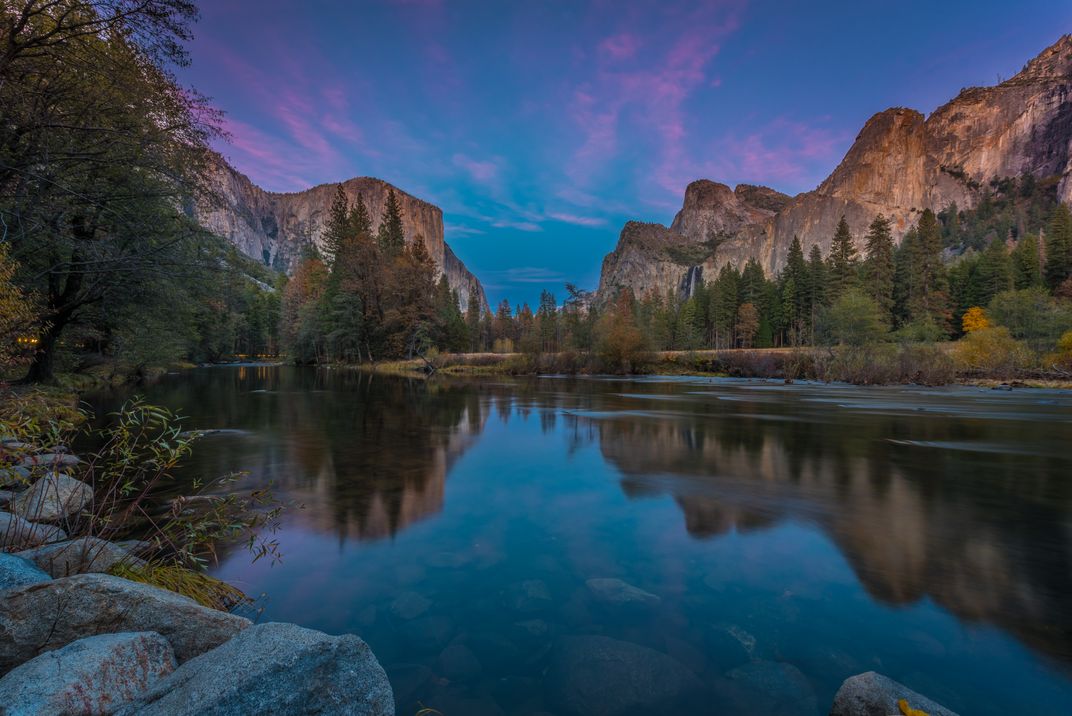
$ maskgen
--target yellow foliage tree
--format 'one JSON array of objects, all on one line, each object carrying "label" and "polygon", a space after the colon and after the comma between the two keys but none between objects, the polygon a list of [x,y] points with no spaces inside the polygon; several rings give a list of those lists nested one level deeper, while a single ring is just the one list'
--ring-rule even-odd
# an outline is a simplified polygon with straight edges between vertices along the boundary
[{"label": "yellow foliage tree", "polygon": [[29,355],[29,349],[33,344],[26,342],[35,340],[34,331],[37,321],[37,315],[32,301],[14,282],[17,265],[9,256],[7,246],[0,243],[0,371],[16,364]]},{"label": "yellow foliage tree", "polygon": [[984,309],[978,306],[975,306],[968,309],[964,314],[962,320],[962,330],[966,333],[970,333],[980,330],[990,328],[992,325]]}]

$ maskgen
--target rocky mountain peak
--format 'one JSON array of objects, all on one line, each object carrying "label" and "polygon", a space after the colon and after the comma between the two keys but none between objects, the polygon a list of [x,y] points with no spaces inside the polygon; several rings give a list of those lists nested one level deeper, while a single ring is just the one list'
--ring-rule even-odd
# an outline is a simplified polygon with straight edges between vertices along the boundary
[{"label": "rocky mountain peak", "polygon": [[323,250],[323,234],[337,187],[341,186],[351,205],[360,197],[368,209],[373,226],[378,225],[384,213],[389,192],[394,191],[403,216],[403,227],[407,243],[422,241],[436,266],[437,274],[446,276],[451,287],[457,291],[463,310],[474,291],[483,307],[488,307],[484,291],[479,281],[454,254],[445,242],[442,211],[439,207],[413,196],[381,179],[366,177],[352,178],[339,183],[324,183],[299,192],[280,193],[266,191],[229,165],[222,157],[217,157],[207,174],[214,196],[193,208],[193,214],[204,227],[234,243],[245,254],[279,270],[288,272],[293,269],[304,247],[312,245]]},{"label": "rocky mountain peak", "polygon": [[[895,239],[899,241],[927,208],[938,212],[954,202],[964,209],[975,205],[990,180],[1027,174],[1057,181],[1059,200],[1072,203],[1072,35],[1065,35],[1027,64],[1016,76],[995,86],[966,89],[927,117],[916,110],[898,106],[876,113],[865,124],[838,166],[816,189],[791,198],[767,188],[741,185],[731,192],[726,185],[705,179],[692,182],[686,190],[683,205],[667,233],[650,232],[643,253],[629,233],[624,230],[617,249],[605,258],[601,292],[629,286],[639,295],[650,289],[665,292],[692,285],[697,269],[709,276],[726,264],[740,266],[755,258],[770,274],[781,270],[794,235],[800,238],[806,252],[815,244],[825,253],[839,219],[844,216],[861,250],[868,225],[879,213],[889,218]],[[650,243],[663,236],[664,246],[658,251]]]}]

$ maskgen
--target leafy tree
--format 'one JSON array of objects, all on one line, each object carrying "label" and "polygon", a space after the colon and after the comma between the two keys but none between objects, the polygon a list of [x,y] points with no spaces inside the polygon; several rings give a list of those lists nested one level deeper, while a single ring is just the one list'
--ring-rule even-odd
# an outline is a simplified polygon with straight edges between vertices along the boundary
[{"label": "leafy tree", "polygon": [[978,306],[973,306],[964,313],[962,320],[962,329],[964,333],[970,333],[974,331],[990,328],[991,324],[985,310]]},{"label": "leafy tree", "polygon": [[36,381],[52,381],[57,347],[69,329],[86,326],[89,318],[131,303],[148,282],[183,281],[187,273],[210,267],[195,246],[213,241],[181,212],[184,203],[205,199],[201,187],[209,139],[218,134],[216,115],[198,93],[179,87],[167,68],[187,62],[183,43],[190,38],[188,26],[197,13],[193,3],[182,0],[23,0],[4,3],[0,11],[5,29],[0,64],[0,227],[21,270],[17,282],[40,296],[43,326],[27,378]]},{"label": "leafy tree", "polygon": [[738,340],[742,348],[751,348],[760,327],[760,319],[759,312],[755,305],[749,301],[741,305],[738,309],[736,325]]},{"label": "leafy tree", "polygon": [[611,306],[601,317],[597,326],[597,348],[599,356],[606,370],[629,372],[645,349],[644,337],[636,323],[634,300],[631,291],[621,291]]},{"label": "leafy tree", "polygon": [[888,333],[888,325],[885,321],[881,307],[873,298],[861,290],[854,288],[845,292],[834,301],[824,314],[822,320],[823,329],[822,333],[829,342],[840,345],[861,346],[881,341]]}]

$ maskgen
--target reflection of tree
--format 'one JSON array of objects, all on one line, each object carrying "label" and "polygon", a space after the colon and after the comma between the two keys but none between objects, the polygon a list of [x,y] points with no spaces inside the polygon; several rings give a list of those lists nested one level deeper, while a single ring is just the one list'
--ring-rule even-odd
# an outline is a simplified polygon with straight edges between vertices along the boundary
[{"label": "reflection of tree", "polygon": [[985,453],[900,445],[890,441],[910,436],[912,440],[1039,445],[1039,431],[1053,430],[1041,421],[1006,421],[844,413],[830,407],[806,420],[793,414],[794,405],[736,403],[721,404],[683,399],[665,416],[617,418],[608,410],[596,421],[602,454],[623,472],[622,491],[631,496],[669,492],[682,509],[689,534],[700,538],[760,528],[788,518],[816,523],[837,543],[868,591],[877,598],[897,605],[929,597],[962,618],[996,624],[1046,653],[1072,664],[1072,612],[1067,605],[1072,588],[1072,551],[1063,528],[1072,507],[1066,476],[1069,462],[1040,456]]}]

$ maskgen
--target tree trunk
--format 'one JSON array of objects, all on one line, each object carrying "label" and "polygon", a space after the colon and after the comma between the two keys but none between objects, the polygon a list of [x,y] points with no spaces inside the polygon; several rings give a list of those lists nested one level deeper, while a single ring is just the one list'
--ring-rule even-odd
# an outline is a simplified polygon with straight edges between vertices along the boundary
[{"label": "tree trunk", "polygon": [[34,356],[24,381],[28,383],[43,383],[50,384],[55,382],[54,367],[55,348],[61,331],[66,322],[57,319],[46,327],[40,336]]}]

